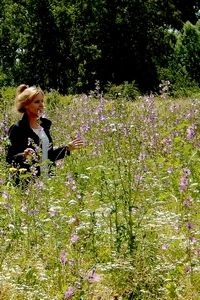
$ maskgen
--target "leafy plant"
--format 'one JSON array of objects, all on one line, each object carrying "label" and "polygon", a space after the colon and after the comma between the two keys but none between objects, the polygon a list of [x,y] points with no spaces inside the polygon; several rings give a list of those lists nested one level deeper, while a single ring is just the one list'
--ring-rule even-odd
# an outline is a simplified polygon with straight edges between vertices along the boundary
[{"label": "leafy plant", "polygon": [[135,82],[134,80],[132,83],[128,83],[126,80],[123,84],[119,85],[117,85],[109,83],[106,88],[105,95],[106,98],[111,99],[124,99],[132,101],[136,100],[137,98],[140,94]]}]

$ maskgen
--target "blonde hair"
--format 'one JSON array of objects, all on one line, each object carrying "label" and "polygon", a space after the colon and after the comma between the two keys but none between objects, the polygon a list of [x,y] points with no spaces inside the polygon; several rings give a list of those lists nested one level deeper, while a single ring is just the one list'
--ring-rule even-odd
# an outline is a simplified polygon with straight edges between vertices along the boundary
[{"label": "blonde hair", "polygon": [[17,111],[21,113],[23,113],[26,111],[25,106],[33,101],[34,97],[40,93],[44,96],[44,92],[41,89],[34,86],[29,87],[29,86],[25,84],[22,84],[18,86],[16,90],[15,105]]}]

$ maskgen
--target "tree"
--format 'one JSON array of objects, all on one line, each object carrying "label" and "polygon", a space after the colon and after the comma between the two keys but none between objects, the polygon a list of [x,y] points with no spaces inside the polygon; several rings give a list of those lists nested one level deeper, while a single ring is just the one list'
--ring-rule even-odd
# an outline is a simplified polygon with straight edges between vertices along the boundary
[{"label": "tree", "polygon": [[[142,92],[155,90],[160,80],[159,69],[168,67],[176,42],[174,31],[181,29],[186,19],[193,21],[197,18],[197,12],[199,8],[199,4],[197,0],[112,0],[2,0],[0,4],[0,53],[1,71],[5,73],[8,82],[15,84],[23,82],[30,84],[36,84],[46,89],[56,89],[63,93],[88,91],[93,88],[96,80],[100,80],[102,85],[109,83],[120,84],[124,82],[135,82]],[[193,72],[195,68],[191,62],[187,69],[197,78],[197,71]]]},{"label": "tree", "polygon": [[10,85],[14,83],[13,72],[13,66],[15,65],[16,57],[16,52],[18,47],[17,44],[17,30],[13,25],[12,21],[13,17],[13,4],[11,0],[6,1],[2,0],[0,4],[0,67],[1,73],[3,80],[1,80],[1,85]]},{"label": "tree", "polygon": [[198,19],[198,15],[197,14],[200,9],[200,4],[199,0],[174,0],[174,3],[176,12],[178,12],[180,17],[179,17],[181,21],[181,26],[178,26],[180,27],[176,29],[181,29],[184,23],[188,21],[189,21],[193,24],[195,24],[196,23]]},{"label": "tree", "polygon": [[[31,0],[29,1],[22,1],[16,5],[16,11],[18,11],[18,17],[16,26],[20,27],[23,33],[18,41],[18,45],[17,58],[15,72],[15,80],[19,82],[23,81],[29,84],[38,84],[46,88],[58,88],[57,77],[58,79],[58,63],[57,30],[51,8],[51,3],[47,0]],[[19,25],[19,16],[22,21],[22,25]]]},{"label": "tree", "polygon": [[183,31],[179,33],[175,50],[175,60],[177,64],[181,69],[185,69],[189,77],[200,85],[200,71],[199,67],[200,57],[200,25],[199,27],[200,22],[199,22],[195,25],[191,24],[189,21],[184,24]]}]

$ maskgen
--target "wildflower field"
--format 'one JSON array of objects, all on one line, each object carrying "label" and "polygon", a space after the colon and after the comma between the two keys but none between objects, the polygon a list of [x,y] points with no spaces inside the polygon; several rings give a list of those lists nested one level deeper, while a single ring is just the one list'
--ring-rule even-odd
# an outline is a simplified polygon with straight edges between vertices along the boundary
[{"label": "wildflower field", "polygon": [[17,118],[11,107],[14,97],[11,89],[1,91],[0,118],[1,141],[0,172],[0,299],[5,300],[110,300],[135,299],[139,300],[168,299],[195,300],[200,299],[200,121],[199,98],[175,99],[151,96],[141,97],[132,102],[121,99],[107,100],[98,92],[89,96],[83,95],[71,98],[52,93],[47,96],[46,114],[52,121],[52,134],[55,145],[62,145],[79,135],[85,139],[86,146],[65,159],[57,162],[56,175],[52,177],[35,179],[26,190],[13,186],[9,168],[5,162],[5,150],[7,129]]}]

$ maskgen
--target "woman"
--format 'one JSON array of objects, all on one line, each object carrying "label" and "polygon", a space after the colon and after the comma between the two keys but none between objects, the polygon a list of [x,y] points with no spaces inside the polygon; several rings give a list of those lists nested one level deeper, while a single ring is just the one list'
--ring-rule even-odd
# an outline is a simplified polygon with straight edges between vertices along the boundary
[{"label": "woman", "polygon": [[[83,142],[81,138],[76,138],[67,145],[56,148],[54,148],[50,132],[51,122],[50,120],[41,116],[44,110],[44,93],[40,88],[34,87],[30,87],[22,83],[17,89],[15,103],[17,111],[23,114],[21,120],[11,126],[8,133],[9,139],[9,144],[7,150],[7,155],[6,159],[9,164],[20,170],[24,169],[38,176],[42,173],[50,173],[50,165],[55,165],[55,161],[63,158],[67,155],[70,155],[70,152],[83,146]],[[18,177],[17,181],[19,181]]]}]

